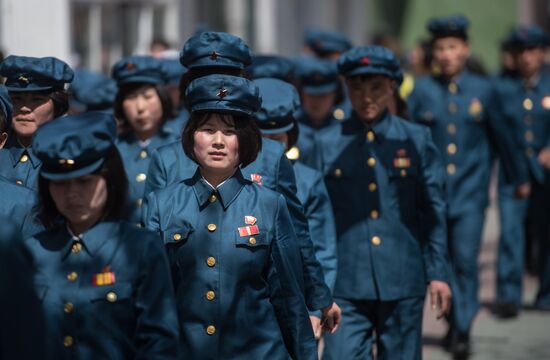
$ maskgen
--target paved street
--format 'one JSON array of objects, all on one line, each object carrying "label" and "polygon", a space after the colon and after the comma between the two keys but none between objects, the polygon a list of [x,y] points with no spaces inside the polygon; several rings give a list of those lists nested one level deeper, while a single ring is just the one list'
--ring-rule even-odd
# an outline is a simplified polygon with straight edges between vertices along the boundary
[{"label": "paved street", "polygon": [[[537,280],[531,277],[525,277],[524,290],[524,308],[518,319],[505,321],[494,318],[490,312],[490,306],[494,298],[495,286],[495,271],[496,252],[498,237],[498,218],[496,207],[492,206],[489,210],[485,231],[481,256],[479,260],[481,275],[480,281],[481,287],[480,295],[483,307],[476,320],[473,331],[473,346],[474,354],[471,360],[515,360],[524,359],[535,360],[550,359],[550,312],[546,313],[529,309],[535,296],[537,288]],[[424,325],[424,360],[443,360],[452,358],[439,347],[439,340],[446,333],[447,325],[442,321],[436,321],[435,316],[428,307],[426,307]]]}]

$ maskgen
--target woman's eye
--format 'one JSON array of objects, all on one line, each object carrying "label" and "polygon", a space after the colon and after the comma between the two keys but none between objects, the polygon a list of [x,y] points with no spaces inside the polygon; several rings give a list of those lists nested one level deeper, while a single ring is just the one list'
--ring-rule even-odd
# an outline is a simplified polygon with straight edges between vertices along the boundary
[{"label": "woman's eye", "polygon": [[225,130],[224,133],[226,135],[234,135],[236,134],[236,130],[232,129],[228,129],[230,130]]}]

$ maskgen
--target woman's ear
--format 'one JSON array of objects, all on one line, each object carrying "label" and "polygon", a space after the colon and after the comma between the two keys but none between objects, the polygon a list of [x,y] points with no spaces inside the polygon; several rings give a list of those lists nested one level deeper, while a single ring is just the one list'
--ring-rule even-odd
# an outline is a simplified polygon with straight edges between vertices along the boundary
[{"label": "woman's ear", "polygon": [[2,132],[4,133],[0,133],[0,148],[1,150],[4,146],[7,140],[8,136],[7,132]]}]

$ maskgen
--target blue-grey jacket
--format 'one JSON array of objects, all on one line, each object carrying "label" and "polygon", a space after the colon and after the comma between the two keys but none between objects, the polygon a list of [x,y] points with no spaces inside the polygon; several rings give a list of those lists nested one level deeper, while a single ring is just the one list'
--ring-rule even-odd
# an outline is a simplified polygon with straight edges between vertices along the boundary
[{"label": "blue-grey jacket", "polygon": [[427,282],[434,280],[448,281],[449,273],[443,188],[444,176],[439,153],[432,140],[428,129],[401,119],[386,112],[374,125],[369,135],[366,127],[354,115],[347,121],[324,130],[320,134],[326,182],[333,206],[338,238],[338,268],[334,296],[357,300],[372,299],[388,301],[417,296],[425,296]]},{"label": "blue-grey jacket", "polygon": [[126,222],[105,221],[98,223],[79,237],[72,236],[65,224],[42,232],[26,240],[36,266],[34,280],[36,290],[42,305],[46,323],[48,346],[51,351],[51,359],[178,359],[178,326],[175,300],[166,253],[157,234],[139,228]]},{"label": "blue-grey jacket", "polygon": [[316,359],[316,347],[301,287],[302,276],[300,254],[285,200],[281,195],[245,179],[239,170],[216,189],[209,185],[196,170],[194,176],[148,195],[143,211],[146,228],[160,232],[169,255],[177,298],[179,320],[182,331],[181,343],[183,352],[189,359],[309,359]]}]

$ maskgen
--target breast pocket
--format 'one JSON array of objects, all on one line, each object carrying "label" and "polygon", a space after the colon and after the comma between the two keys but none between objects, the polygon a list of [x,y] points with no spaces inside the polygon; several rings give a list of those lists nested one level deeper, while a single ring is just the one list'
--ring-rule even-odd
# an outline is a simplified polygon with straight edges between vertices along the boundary
[{"label": "breast pocket", "polygon": [[175,255],[181,247],[185,245],[188,242],[191,235],[194,231],[193,226],[189,223],[185,221],[182,221],[178,223],[172,224],[165,230],[163,230],[162,235],[163,241],[169,255]]},{"label": "breast pocket", "polygon": [[247,236],[242,236],[238,233],[235,234],[235,247],[236,247],[238,256],[242,256],[248,264],[251,271],[255,273],[263,270],[267,264],[271,245],[271,237],[267,230],[264,232],[260,231],[260,233]]},{"label": "breast pocket", "polygon": [[106,286],[98,286],[91,289],[90,300],[92,303],[96,304],[109,306],[110,304],[115,305],[129,304],[132,302],[133,294],[132,283],[119,283],[115,284]]}]

